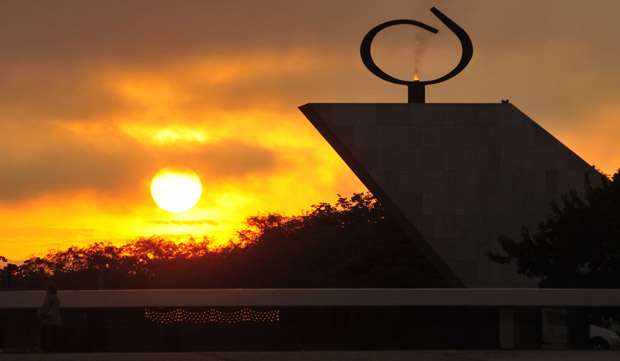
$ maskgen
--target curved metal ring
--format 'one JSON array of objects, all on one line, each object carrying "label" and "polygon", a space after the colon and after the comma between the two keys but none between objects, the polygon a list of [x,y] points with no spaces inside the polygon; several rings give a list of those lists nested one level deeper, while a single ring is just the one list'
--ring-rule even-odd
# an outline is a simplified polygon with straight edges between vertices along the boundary
[{"label": "curved metal ring", "polygon": [[473,55],[473,45],[467,33],[458,25],[435,7],[431,7],[431,12],[453,32],[460,41],[462,49],[461,57],[459,63],[450,72],[443,76],[432,80],[424,81],[413,81],[398,79],[382,71],[376,64],[372,58],[371,53],[371,44],[377,34],[381,31],[391,26],[404,24],[417,26],[432,33],[438,33],[438,30],[424,23],[415,20],[405,19],[391,20],[378,25],[371,29],[365,36],[362,41],[360,48],[360,54],[363,62],[368,69],[374,74],[382,79],[392,83],[404,85],[422,85],[433,84],[445,81],[455,76],[463,70],[469,63]]}]

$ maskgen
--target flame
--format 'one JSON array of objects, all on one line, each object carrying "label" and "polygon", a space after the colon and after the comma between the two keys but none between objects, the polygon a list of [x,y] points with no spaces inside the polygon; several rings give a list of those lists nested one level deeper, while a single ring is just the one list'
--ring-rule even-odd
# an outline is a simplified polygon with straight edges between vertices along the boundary
[{"label": "flame", "polygon": [[413,80],[415,81],[419,81],[420,79],[418,73],[414,73]]}]

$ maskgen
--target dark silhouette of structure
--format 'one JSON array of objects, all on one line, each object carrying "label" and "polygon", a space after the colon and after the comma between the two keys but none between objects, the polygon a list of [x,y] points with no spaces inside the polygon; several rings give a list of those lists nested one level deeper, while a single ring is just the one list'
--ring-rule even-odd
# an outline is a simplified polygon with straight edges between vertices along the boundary
[{"label": "dark silhouette of structure", "polygon": [[[388,21],[371,29],[361,42],[360,53],[363,63],[373,74],[386,81],[408,87],[409,98],[406,104],[390,103],[310,103],[299,107],[302,112],[371,192],[380,200],[389,214],[398,221],[411,240],[451,286],[477,289],[504,288],[514,289],[514,297],[521,293],[514,288],[536,287],[538,280],[527,277],[515,267],[502,265],[490,260],[487,253],[497,248],[498,236],[503,235],[515,239],[523,227],[532,228],[548,214],[550,202],[571,191],[581,194],[586,190],[583,176],[599,174],[594,168],[506,99],[497,104],[425,103],[425,85],[435,84],[452,78],[463,70],[472,58],[474,45],[463,29],[436,8],[430,10],[459,38],[462,49],[461,59],[454,69],[444,76],[428,81],[398,79],[382,71],[371,58],[371,45],[374,37],[385,28],[396,25],[412,25],[435,34],[437,29],[415,20],[404,19]],[[501,348],[521,348],[540,347],[544,328],[541,309],[519,309],[507,307],[497,312],[499,328],[498,333]],[[562,341],[576,348],[588,347],[588,320],[584,312],[572,310],[557,323],[566,330]],[[519,245],[504,243],[509,249],[516,249]]]},{"label": "dark silhouette of structure", "polygon": [[363,39],[360,48],[360,53],[362,60],[365,65],[373,74],[386,81],[397,84],[408,86],[408,103],[425,103],[425,86],[442,82],[447,80],[459,74],[467,65],[470,61],[473,55],[473,45],[469,36],[461,27],[440,11],[436,7],[432,7],[430,11],[451,30],[457,37],[460,41],[462,49],[461,57],[459,63],[447,74],[436,79],[424,81],[418,80],[404,80],[396,78],[386,73],[379,68],[374,61],[371,54],[371,48],[372,42],[377,34],[381,31],[389,27],[397,25],[411,25],[419,27],[432,33],[439,33],[436,28],[415,20],[405,19],[392,20],[378,25],[370,30]]}]

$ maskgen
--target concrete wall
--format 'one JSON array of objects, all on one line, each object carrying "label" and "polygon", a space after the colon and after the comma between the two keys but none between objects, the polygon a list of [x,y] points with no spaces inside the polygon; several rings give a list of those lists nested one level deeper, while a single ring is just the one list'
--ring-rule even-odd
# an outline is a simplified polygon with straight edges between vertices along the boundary
[{"label": "concrete wall", "polygon": [[533,227],[549,214],[549,202],[570,189],[583,190],[586,173],[595,181],[593,168],[541,127],[511,104],[308,104],[299,108],[370,190],[391,208],[420,247],[443,273],[468,287],[522,287],[535,285],[534,281],[526,279],[517,274],[514,267],[495,264],[488,259],[487,252],[498,249],[497,238],[501,233],[519,239],[521,226]]}]

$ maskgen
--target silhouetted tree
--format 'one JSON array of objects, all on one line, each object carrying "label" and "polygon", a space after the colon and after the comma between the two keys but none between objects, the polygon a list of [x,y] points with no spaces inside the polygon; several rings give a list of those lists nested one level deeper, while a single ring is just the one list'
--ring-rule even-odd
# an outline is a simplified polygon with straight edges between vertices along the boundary
[{"label": "silhouetted tree", "polygon": [[51,280],[62,289],[120,288],[195,288],[278,287],[425,287],[440,286],[444,283],[441,277],[401,231],[385,214],[383,206],[372,195],[359,193],[347,198],[339,196],[335,204],[323,203],[312,206],[310,211],[302,215],[288,217],[276,214],[259,215],[248,219],[246,228],[239,232],[238,237],[225,246],[218,246],[207,238],[180,243],[158,238],[143,238],[120,246],[104,243],[96,243],[86,247],[72,247],[27,260],[21,265],[5,266],[1,272],[2,279],[11,279],[11,288],[18,289],[41,288]]},{"label": "silhouetted tree", "polygon": [[561,202],[552,204],[552,214],[532,233],[527,229],[522,230],[522,241],[516,241],[505,236],[500,237],[499,242],[505,254],[489,253],[490,259],[500,263],[516,262],[519,272],[529,277],[540,278],[540,287],[575,288],[620,288],[620,171],[611,178],[602,177],[600,186],[592,187],[588,181],[583,198],[573,191],[562,196]]},{"label": "silhouetted tree", "polygon": [[404,234],[386,215],[382,204],[370,194],[355,194],[351,198],[339,197],[335,204],[322,203],[314,206],[307,215],[288,218],[276,215],[249,218],[250,229],[241,233],[241,240],[252,245],[235,254],[234,267],[252,267],[245,274],[249,278],[244,282],[261,288],[276,285],[280,287],[404,287],[439,286],[443,281],[433,267]]}]

